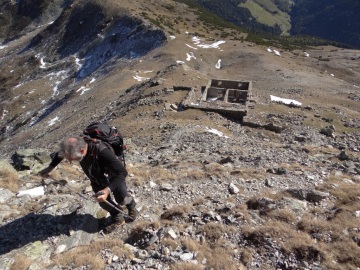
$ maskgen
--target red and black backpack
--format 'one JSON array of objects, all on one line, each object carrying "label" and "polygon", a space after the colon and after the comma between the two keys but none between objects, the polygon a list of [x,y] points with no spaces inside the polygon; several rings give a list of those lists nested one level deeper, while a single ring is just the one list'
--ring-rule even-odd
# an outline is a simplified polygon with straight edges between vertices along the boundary
[{"label": "red and black backpack", "polygon": [[122,159],[125,166],[125,160],[124,151],[126,147],[122,136],[116,127],[104,123],[96,122],[87,126],[83,131],[84,139],[88,142],[90,141],[97,142],[101,141],[111,146],[116,156]]}]

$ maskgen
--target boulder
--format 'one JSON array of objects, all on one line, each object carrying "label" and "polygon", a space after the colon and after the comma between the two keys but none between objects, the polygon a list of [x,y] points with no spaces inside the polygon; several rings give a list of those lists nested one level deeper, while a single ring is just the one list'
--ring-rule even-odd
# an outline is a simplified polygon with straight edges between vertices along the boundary
[{"label": "boulder", "polygon": [[18,150],[13,154],[12,159],[14,166],[16,170],[32,170],[37,171],[43,168],[45,164],[46,164],[50,163],[51,159],[51,158],[47,150],[38,148],[39,149],[22,149]]}]

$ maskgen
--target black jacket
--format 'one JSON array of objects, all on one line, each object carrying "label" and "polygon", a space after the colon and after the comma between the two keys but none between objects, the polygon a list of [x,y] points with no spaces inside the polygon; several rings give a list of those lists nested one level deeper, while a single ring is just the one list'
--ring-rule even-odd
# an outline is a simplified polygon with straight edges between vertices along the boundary
[{"label": "black jacket", "polygon": [[[111,146],[100,141],[96,143],[92,142],[88,143],[88,148],[86,156],[79,162],[84,172],[90,180],[92,182],[97,184],[101,186],[108,187],[113,191],[118,188],[118,187],[123,180],[124,182],[127,175],[127,171],[123,164],[115,154],[111,148]],[[52,167],[56,167],[63,159],[56,153],[53,158],[50,164]]]}]

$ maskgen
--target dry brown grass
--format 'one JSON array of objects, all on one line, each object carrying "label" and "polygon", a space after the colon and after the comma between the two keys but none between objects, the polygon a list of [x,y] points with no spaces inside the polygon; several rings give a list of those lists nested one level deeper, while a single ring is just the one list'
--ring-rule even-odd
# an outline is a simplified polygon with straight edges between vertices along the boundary
[{"label": "dry brown grass", "polygon": [[206,176],[206,175],[203,170],[192,169],[188,169],[188,170],[180,172],[179,176],[180,175],[184,175],[184,179],[185,178],[192,180],[200,180],[205,178]]},{"label": "dry brown grass", "polygon": [[[320,118],[312,117],[305,118],[304,125],[309,126],[315,128],[325,128],[323,127],[330,125],[328,124],[334,125],[336,129],[336,133],[348,132],[350,133],[358,131],[355,128],[345,127],[342,121],[341,120],[342,116],[334,111],[329,110],[326,110],[322,111],[321,116]],[[322,120],[322,118],[326,118],[333,119],[332,123],[328,123]]]},{"label": "dry brown grass", "polygon": [[360,196],[360,183],[355,180],[352,180],[352,177],[347,175],[336,176],[331,174],[326,180],[324,184],[318,187],[319,190],[324,191],[331,192],[329,193],[336,198],[335,207],[339,208],[344,209],[344,208],[350,211],[355,211],[359,209],[360,200],[358,199]]},{"label": "dry brown grass", "polygon": [[191,251],[195,251],[199,250],[201,245],[200,244],[199,242],[189,238],[186,238],[181,241],[182,246]]},{"label": "dry brown grass", "polygon": [[172,250],[176,250],[179,246],[179,242],[171,238],[167,237],[166,238],[162,238],[161,241],[160,241],[162,245],[171,249]]},{"label": "dry brown grass", "polygon": [[204,233],[206,238],[211,241],[216,241],[220,239],[225,233],[229,231],[229,229],[224,225],[212,222],[209,222],[200,228],[200,230]]},{"label": "dry brown grass", "polygon": [[346,270],[347,269],[359,269],[355,267],[359,267],[360,263],[360,247],[355,244],[354,242],[344,241],[340,241],[338,242],[332,243],[323,248],[325,249],[324,250],[329,254],[340,264],[344,265]]},{"label": "dry brown grass", "polygon": [[[284,251],[288,254],[293,253],[298,259],[308,261],[321,262],[322,265],[327,265],[329,269],[349,269],[358,263],[359,248],[355,243],[341,240],[334,243],[324,243],[327,241],[324,237],[323,241],[316,241],[309,235],[315,233],[327,235],[334,227],[324,221],[315,221],[310,217],[306,217],[306,223],[303,219],[298,226],[304,231],[298,231],[293,226],[277,221],[273,222],[269,222],[265,225],[254,228],[247,228],[243,227],[243,231],[246,238],[252,242],[255,247],[261,247],[270,238],[280,244]],[[334,260],[342,264],[345,263],[349,265],[344,268],[341,265],[332,263]]]},{"label": "dry brown grass", "polygon": [[329,192],[337,198],[337,206],[339,207],[344,205],[348,205],[355,204],[358,202],[358,198],[360,197],[360,184],[350,184],[345,183],[341,184],[335,189]]},{"label": "dry brown grass", "polygon": [[251,265],[251,263],[253,259],[253,255],[252,255],[254,251],[252,248],[246,248],[241,251],[241,255],[240,259],[241,261],[246,267],[250,267]]},{"label": "dry brown grass", "polygon": [[201,197],[202,198],[199,198],[195,199],[193,203],[191,204],[194,206],[198,206],[202,205],[207,201],[205,199]]},{"label": "dry brown grass", "polygon": [[318,146],[310,145],[304,145],[303,148],[306,149],[309,154],[309,155],[326,154],[331,154],[335,155],[339,153],[339,150],[335,148],[331,148]]},{"label": "dry brown grass", "polygon": [[232,175],[236,175],[241,177],[245,179],[253,179],[260,180],[264,179],[265,174],[265,170],[261,169],[261,170],[254,168],[241,168],[243,169],[234,170],[229,173]]},{"label": "dry brown grass", "polygon": [[183,247],[189,250],[197,253],[196,260],[199,262],[206,260],[206,268],[219,269],[224,269],[235,270],[244,269],[239,263],[238,267],[233,259],[233,250],[226,245],[226,240],[222,241],[205,243],[201,244],[193,239],[183,239],[181,242]]},{"label": "dry brown grass", "polygon": [[285,209],[276,209],[272,211],[267,212],[266,215],[267,216],[273,219],[274,219],[287,223],[293,224],[296,222],[297,218],[297,217],[294,212],[289,209]]},{"label": "dry brown grass", "polygon": [[32,262],[33,261],[29,258],[23,255],[16,255],[14,258],[14,263],[10,266],[10,270],[28,269],[30,266]]},{"label": "dry brown grass", "polygon": [[209,164],[205,165],[205,170],[207,177],[214,176],[221,178],[222,176],[228,169],[222,165],[214,162],[214,163]]},{"label": "dry brown grass", "polygon": [[245,204],[239,204],[233,209],[234,217],[238,218],[236,219],[242,221],[249,223],[251,220],[251,215],[249,213]]},{"label": "dry brown grass", "polygon": [[177,177],[177,176],[172,173],[172,171],[165,168],[157,167],[149,167],[142,165],[144,164],[133,166],[127,166],[128,173],[134,175],[132,179],[133,180],[135,185],[140,186],[150,181],[154,181],[155,183],[159,184],[166,181],[170,181],[170,182],[178,178]]},{"label": "dry brown grass", "polygon": [[286,223],[278,221],[269,221],[264,225],[260,225],[255,227],[249,226],[242,226],[241,228],[245,237],[251,241],[255,246],[260,245],[266,242],[266,239],[270,238],[275,240],[280,243],[286,243],[284,246],[287,250],[291,250],[291,245],[287,243],[301,241],[302,244],[311,245],[313,241],[310,236],[306,233],[299,231],[294,227]]},{"label": "dry brown grass", "polygon": [[55,170],[51,173],[54,178],[57,179],[62,178],[62,175],[60,174],[64,174],[66,175],[68,179],[79,180],[84,178],[85,176],[81,168],[78,164],[74,164],[72,165],[66,162],[62,164],[61,165],[61,169],[59,170]]},{"label": "dry brown grass", "polygon": [[0,171],[0,187],[8,189],[13,192],[18,192],[21,182],[17,173],[14,169],[8,168],[2,168]]},{"label": "dry brown grass", "polygon": [[63,167],[63,165],[61,164],[50,173],[50,177],[56,180],[62,180],[63,178],[62,173],[61,175],[61,171]]},{"label": "dry brown grass", "polygon": [[330,242],[343,241],[347,241],[352,242],[352,237],[358,237],[357,229],[358,219],[353,212],[348,211],[340,209],[335,211],[330,213],[325,213],[320,217],[315,217],[309,214],[303,217],[297,225],[299,229],[310,234],[317,234],[318,241],[329,243]]},{"label": "dry brown grass", "polygon": [[188,213],[192,210],[192,207],[189,205],[183,205],[181,206],[177,206],[169,209],[164,212],[161,216],[162,220],[163,219],[173,220],[175,218],[185,218]]},{"label": "dry brown grass", "polygon": [[158,230],[162,225],[161,223],[157,221],[152,221],[154,222],[144,220],[141,220],[137,221],[136,225],[132,228],[131,233],[140,232],[147,229],[156,230]]},{"label": "dry brown grass", "polygon": [[122,241],[118,240],[102,240],[100,241],[94,241],[91,245],[87,246],[82,246],[75,248],[71,250],[58,255],[54,258],[53,263],[55,265],[73,268],[80,267],[86,265],[91,269],[103,269],[105,265],[105,262],[101,255],[101,250],[105,249],[109,249],[113,253],[121,258],[121,255],[131,259],[132,255],[130,251],[124,248]]},{"label": "dry brown grass", "polygon": [[222,247],[217,247],[210,249],[208,248],[204,253],[204,255],[207,261],[206,265],[213,268],[213,269],[236,270],[238,269],[236,265],[234,260],[232,258],[232,251],[233,250]]},{"label": "dry brown grass", "polygon": [[202,270],[203,268],[202,266],[193,264],[194,263],[181,262],[183,263],[178,263],[174,265],[171,266],[171,270]]},{"label": "dry brown grass", "polygon": [[[318,254],[322,258],[322,262],[330,269],[355,269],[360,263],[358,254],[360,254],[360,248],[353,240],[354,238],[359,237],[354,228],[358,227],[357,224],[359,224],[358,218],[355,217],[353,209],[349,211],[345,208],[350,206],[346,204],[343,208],[336,208],[332,211],[323,210],[323,212],[318,212],[316,217],[309,213],[303,217],[297,225],[298,229],[311,235],[317,239],[316,246],[312,245],[313,252],[308,254],[316,254],[315,249],[317,250]],[[303,246],[299,245],[299,240],[295,243],[297,246],[291,249],[298,251],[299,255],[306,256],[306,252],[304,252]],[[360,207],[358,203],[356,207]],[[337,264],[333,264],[334,260]]]}]

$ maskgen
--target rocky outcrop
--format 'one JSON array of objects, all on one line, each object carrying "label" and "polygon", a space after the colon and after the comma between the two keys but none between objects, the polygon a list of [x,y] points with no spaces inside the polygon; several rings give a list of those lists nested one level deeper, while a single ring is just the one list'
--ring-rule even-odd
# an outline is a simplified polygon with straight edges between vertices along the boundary
[{"label": "rocky outcrop", "polygon": [[31,170],[36,172],[43,168],[51,161],[51,157],[46,149],[25,149],[21,150],[17,150],[12,156],[12,160],[14,167],[18,170]]}]

